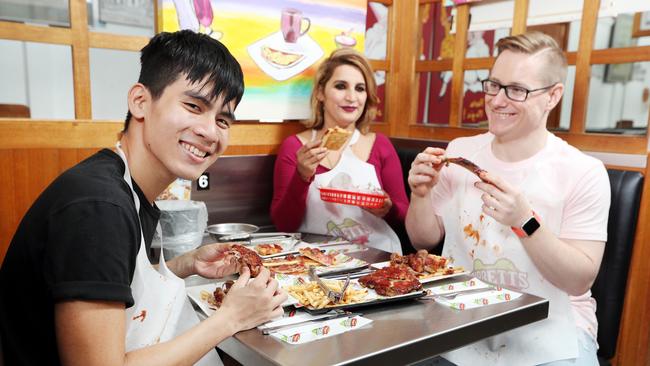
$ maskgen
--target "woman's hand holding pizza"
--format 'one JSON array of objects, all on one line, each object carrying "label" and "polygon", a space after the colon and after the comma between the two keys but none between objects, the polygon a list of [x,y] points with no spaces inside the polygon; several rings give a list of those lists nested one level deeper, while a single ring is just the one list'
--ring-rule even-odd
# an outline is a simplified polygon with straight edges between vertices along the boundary
[{"label": "woman's hand holding pizza", "polygon": [[297,163],[297,169],[299,176],[306,182],[310,182],[315,173],[316,169],[320,162],[324,159],[328,152],[328,149],[320,146],[322,141],[318,140],[315,140],[306,143],[298,150],[296,155]]}]

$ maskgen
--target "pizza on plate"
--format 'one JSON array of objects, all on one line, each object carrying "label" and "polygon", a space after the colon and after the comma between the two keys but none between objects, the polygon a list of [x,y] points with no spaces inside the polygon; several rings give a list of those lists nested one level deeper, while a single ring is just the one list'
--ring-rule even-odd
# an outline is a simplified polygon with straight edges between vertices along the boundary
[{"label": "pizza on plate", "polygon": [[266,243],[264,244],[260,244],[256,245],[254,249],[259,255],[264,256],[280,253],[283,251],[283,247],[281,245],[272,243]]},{"label": "pizza on plate", "polygon": [[327,266],[331,266],[337,264],[336,259],[337,254],[338,256],[338,251],[332,251],[327,254],[316,248],[300,248],[299,253],[303,256],[309,258],[317,262],[321,265]]},{"label": "pizza on plate", "polygon": [[263,265],[269,269],[272,272],[283,274],[302,274],[307,273],[309,266],[323,266],[319,263],[305,256],[286,255],[288,256],[277,258],[267,259],[263,261]]}]

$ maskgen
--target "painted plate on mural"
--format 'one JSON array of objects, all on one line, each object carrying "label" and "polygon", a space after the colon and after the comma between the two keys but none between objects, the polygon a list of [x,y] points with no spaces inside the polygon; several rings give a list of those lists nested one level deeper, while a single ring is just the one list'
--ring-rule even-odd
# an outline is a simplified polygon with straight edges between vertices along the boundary
[{"label": "painted plate on mural", "polygon": [[290,44],[284,41],[282,32],[278,31],[249,45],[247,49],[250,56],[260,69],[269,76],[278,81],[284,81],[300,73],[320,59],[324,53],[321,47],[307,34],[301,36],[295,44]]}]

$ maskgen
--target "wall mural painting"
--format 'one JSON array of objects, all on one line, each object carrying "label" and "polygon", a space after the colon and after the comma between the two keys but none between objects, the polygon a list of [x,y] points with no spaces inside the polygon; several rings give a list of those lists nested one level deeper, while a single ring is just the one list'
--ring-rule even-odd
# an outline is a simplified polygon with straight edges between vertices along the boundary
[{"label": "wall mural painting", "polygon": [[[387,53],[388,12],[388,7],[384,4],[373,2],[369,2],[367,11],[365,41],[365,55],[372,60],[385,60]],[[377,92],[380,102],[377,108],[377,114],[374,121],[384,121],[385,105],[385,98],[386,92],[385,88],[386,82],[386,71],[375,71],[375,79],[377,86]]]},{"label": "wall mural painting", "polygon": [[207,34],[225,44],[241,64],[244,71],[246,88],[244,97],[236,112],[237,118],[241,120],[285,120],[310,118],[311,114],[309,102],[315,72],[320,61],[338,47],[354,47],[363,53],[367,3],[365,0],[163,0],[162,5],[162,31],[189,29]]},{"label": "wall mural painting", "polygon": [[[453,20],[451,14],[452,7],[443,7],[439,2],[425,5],[420,20],[422,28],[422,42],[420,46],[420,60],[440,60],[453,58],[454,36],[451,32]],[[421,73],[419,83],[418,122],[426,124],[448,124],[450,111],[450,99],[452,71]],[[464,76],[464,80],[462,120],[463,125],[480,125],[486,121],[484,109],[484,98],[480,81],[488,76],[488,70],[466,70]],[[494,30],[469,32],[465,58],[488,57],[493,54],[494,36]]]}]

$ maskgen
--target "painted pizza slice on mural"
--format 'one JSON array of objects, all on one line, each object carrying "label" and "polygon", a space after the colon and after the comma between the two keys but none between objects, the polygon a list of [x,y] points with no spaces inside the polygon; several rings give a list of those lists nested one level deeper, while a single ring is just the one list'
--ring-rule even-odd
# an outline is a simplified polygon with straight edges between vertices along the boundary
[{"label": "painted pizza slice on mural", "polygon": [[300,53],[292,52],[281,50],[268,46],[262,46],[261,49],[261,54],[264,59],[271,65],[278,68],[289,68],[295,65],[304,59],[305,55]]}]

